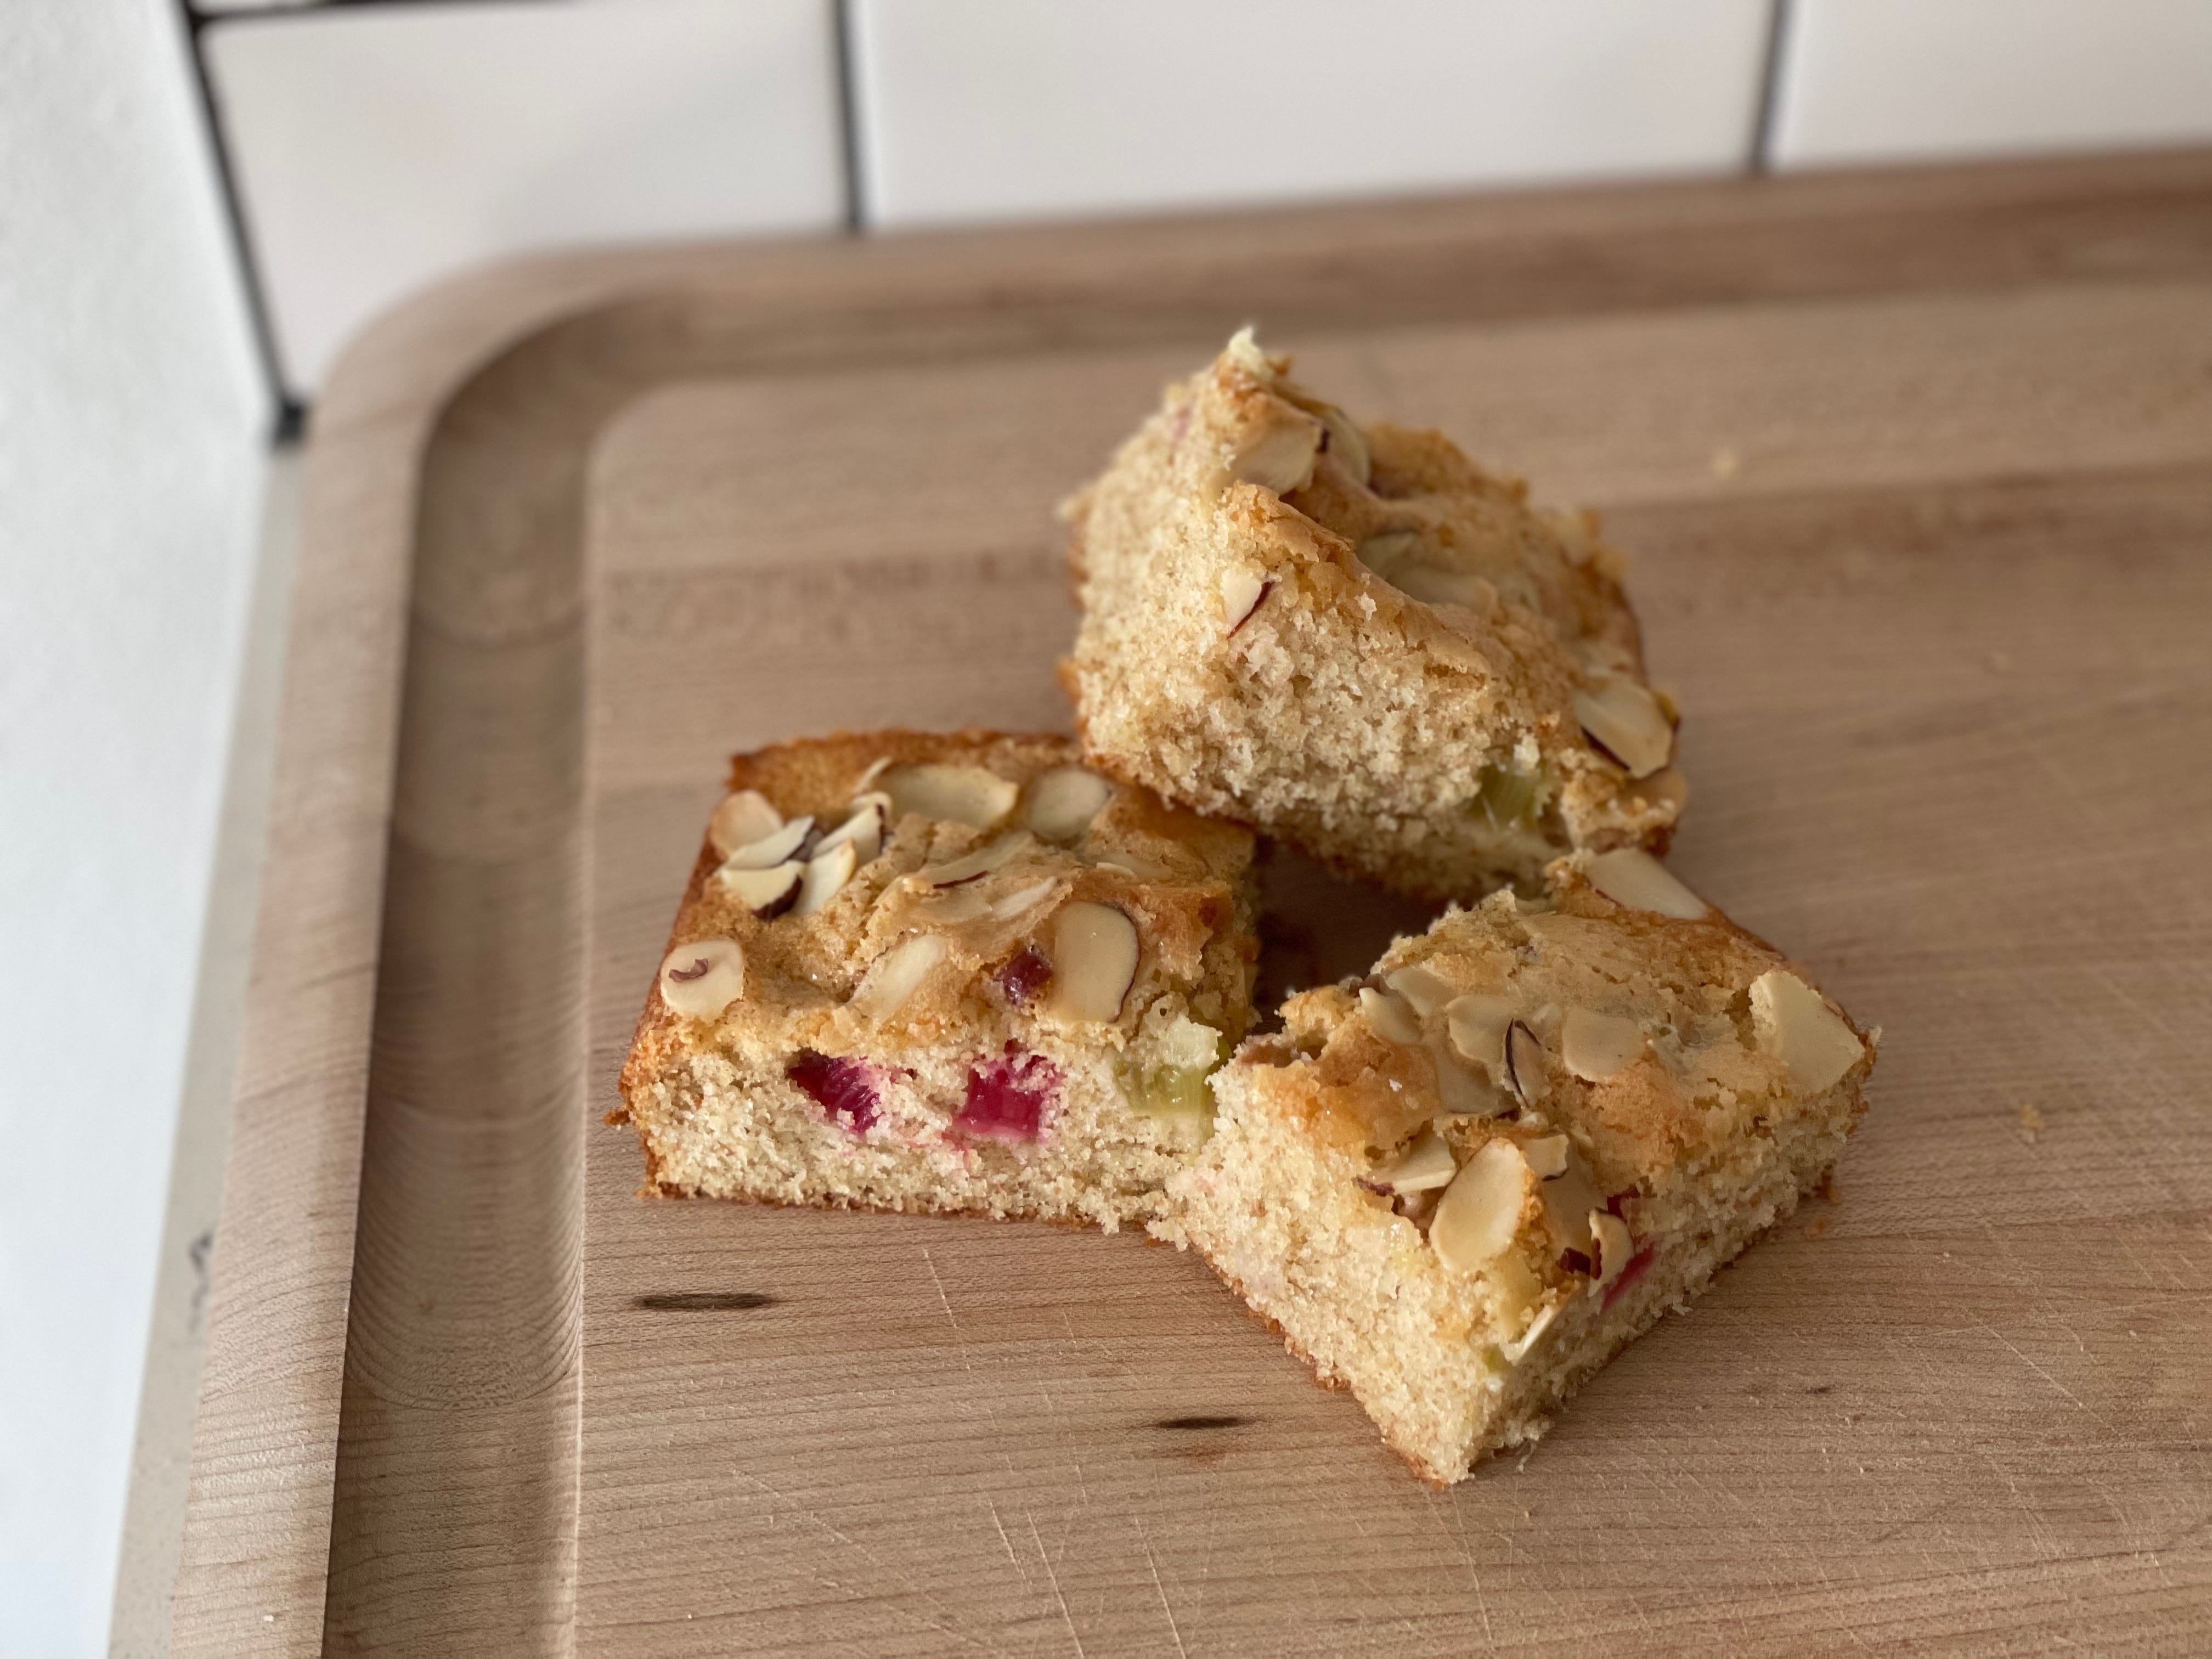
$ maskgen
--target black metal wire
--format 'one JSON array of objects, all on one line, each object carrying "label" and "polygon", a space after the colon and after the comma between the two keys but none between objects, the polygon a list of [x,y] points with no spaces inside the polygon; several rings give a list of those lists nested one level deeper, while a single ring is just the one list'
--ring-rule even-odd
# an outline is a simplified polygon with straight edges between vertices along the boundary
[{"label": "black metal wire", "polygon": [[264,280],[250,241],[241,196],[204,52],[201,36],[211,18],[197,11],[188,0],[176,0],[185,29],[194,86],[209,138],[230,244],[246,301],[257,356],[270,391],[274,414],[270,441],[279,446],[296,442],[305,432],[308,406],[292,393],[284,380]]},{"label": "black metal wire", "polygon": [[1764,173],[1773,170],[1772,147],[1781,93],[1780,82],[1787,46],[1794,0],[1771,0],[1759,96],[1754,119],[1750,163],[1752,172]]},{"label": "black metal wire", "polygon": [[836,0],[834,11],[836,64],[847,229],[858,234],[867,227],[867,205],[865,191],[865,168],[861,151],[860,102],[856,84],[856,52],[852,10],[854,0]]}]

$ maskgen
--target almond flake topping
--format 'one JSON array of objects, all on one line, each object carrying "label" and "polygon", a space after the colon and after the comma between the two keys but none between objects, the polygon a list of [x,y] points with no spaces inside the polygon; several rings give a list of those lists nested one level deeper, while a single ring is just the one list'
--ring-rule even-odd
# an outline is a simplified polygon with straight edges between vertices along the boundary
[{"label": "almond flake topping", "polygon": [[1114,795],[1114,787],[1105,779],[1083,767],[1069,766],[1049,770],[1031,781],[1024,817],[1030,828],[1043,840],[1065,845],[1079,841]]},{"label": "almond flake topping", "polygon": [[1455,998],[1455,988],[1433,969],[1419,963],[1399,969],[1384,977],[1385,985],[1407,1002],[1417,1014],[1425,1018],[1445,1007]]},{"label": "almond flake topping", "polygon": [[1376,1034],[1392,1043],[1413,1046],[1421,1042],[1423,1035],[1418,1018],[1406,1000],[1394,992],[1379,990],[1363,987],[1358,994],[1359,1006]]},{"label": "almond flake topping", "polygon": [[783,820],[776,808],[758,791],[746,790],[732,793],[716,806],[708,823],[708,837],[719,857],[726,859],[735,851],[768,836],[781,827]]},{"label": "almond flake topping", "polygon": [[1369,446],[1363,431],[1340,406],[1322,402],[1316,410],[1328,432],[1328,449],[1345,471],[1360,485],[1368,486],[1372,474]]},{"label": "almond flake topping", "polygon": [[881,1022],[905,1006],[933,969],[945,958],[949,946],[941,936],[925,933],[902,941],[872,962],[848,1005],[863,1018]]},{"label": "almond flake topping", "polygon": [[811,817],[803,817],[782,824],[759,839],[736,848],[725,857],[721,868],[725,872],[769,869],[793,858],[803,846],[814,822]]},{"label": "almond flake topping", "polygon": [[917,872],[917,878],[933,888],[942,889],[955,888],[977,880],[1035,848],[1036,840],[1026,831],[1019,831],[1000,837],[959,858]]},{"label": "almond flake topping", "polygon": [[1594,1288],[1601,1290],[1612,1283],[1626,1267],[1632,1254],[1632,1238],[1625,1222],[1603,1209],[1592,1209],[1589,1213],[1588,1221],[1595,1249],[1596,1270],[1593,1281]]},{"label": "almond flake topping", "polygon": [[1495,1079],[1503,1075],[1506,1058],[1504,1049],[1507,1030],[1513,1018],[1513,1005],[1504,998],[1485,994],[1470,994],[1454,1000],[1446,1006],[1447,1029],[1453,1048],[1466,1060],[1486,1066]]},{"label": "almond flake topping", "polygon": [[1710,907],[1648,852],[1631,847],[1601,854],[1590,860],[1586,871],[1590,885],[1598,892],[1628,908],[1644,909],[1677,919],[1694,920],[1705,916]]},{"label": "almond flake topping", "polygon": [[1527,1161],[1513,1141],[1501,1138],[1486,1141],[1459,1171],[1439,1200],[1428,1235],[1430,1243],[1446,1268],[1461,1273],[1480,1271],[1506,1251],[1518,1230],[1532,1176]]},{"label": "almond flake topping", "polygon": [[1614,1076],[1633,1063],[1644,1051],[1646,1037],[1642,1027],[1633,1020],[1607,1016],[1578,1008],[1567,1011],[1560,1031],[1561,1057],[1568,1070],[1586,1082],[1600,1082]]},{"label": "almond flake topping", "polygon": [[1541,1179],[1548,1180],[1563,1174],[1568,1167],[1570,1146],[1568,1137],[1563,1133],[1553,1133],[1522,1143],[1522,1150],[1534,1172]]},{"label": "almond flake topping", "polygon": [[1528,1025],[1516,1018],[1509,1024],[1504,1045],[1509,1085],[1523,1104],[1534,1105],[1546,1099],[1550,1089],[1549,1068],[1543,1044]]},{"label": "almond flake topping", "polygon": [[1782,1060],[1794,1088],[1808,1092],[1818,1093],[1830,1088],[1865,1056],[1864,1046],[1856,1035],[1812,988],[1789,971],[1775,968],[1759,975],[1749,988],[1753,1024],[1759,1046]]},{"label": "almond flake topping", "polygon": [[825,852],[819,852],[805,865],[799,892],[791,914],[800,918],[816,914],[835,897],[856,871],[860,859],[854,842],[848,841],[837,843]]},{"label": "almond flake topping", "polygon": [[714,939],[678,945],[664,958],[658,981],[664,1002],[673,1012],[686,1018],[714,1020],[743,993],[744,967],[742,950],[733,939]]},{"label": "almond flake topping", "polygon": [[1048,877],[1013,889],[990,902],[989,914],[996,920],[1011,921],[1025,915],[1048,902],[1059,887],[1058,878]]},{"label": "almond flake topping", "polygon": [[1637,681],[1623,677],[1609,677],[1590,689],[1576,690],[1572,701],[1577,720],[1589,738],[1623,765],[1632,779],[1643,779],[1666,766],[1673,750],[1674,727],[1654,695]]},{"label": "almond flake topping", "polygon": [[758,919],[770,920],[792,908],[799,896],[806,867],[796,860],[788,860],[767,869],[734,867],[726,864],[714,876],[716,883],[729,891]]},{"label": "almond flake topping", "polygon": [[879,854],[891,807],[890,796],[877,791],[858,796],[850,805],[846,820],[823,837],[813,850],[817,858],[839,844],[852,844],[859,864],[870,863]]},{"label": "almond flake topping", "polygon": [[1234,635],[1258,609],[1272,590],[1273,583],[1252,568],[1237,565],[1223,571],[1219,585],[1223,619],[1228,634]]},{"label": "almond flake topping", "polygon": [[1373,1172],[1368,1178],[1371,1184],[1384,1187],[1399,1194],[1443,1188],[1453,1181],[1458,1169],[1447,1143],[1431,1128],[1425,1128],[1397,1157]]},{"label": "almond flake topping", "polygon": [[1136,972],[1140,952],[1138,930],[1127,915],[1114,907],[1081,901],[1065,905],[1053,918],[1048,955],[1054,972],[1045,1012],[1064,1020],[1108,1023],[1117,1020]]},{"label": "almond flake topping", "polygon": [[1528,1353],[1555,1322],[1564,1304],[1553,1303],[1540,1308],[1519,1337],[1500,1345],[1502,1353],[1509,1364],[1516,1364]]},{"label": "almond flake topping", "polygon": [[879,780],[882,790],[891,799],[893,820],[910,813],[984,830],[996,824],[1012,810],[1019,793],[1018,786],[981,766],[932,763],[893,769],[885,772]]},{"label": "almond flake topping", "polygon": [[1580,1249],[1589,1237],[1588,1218],[1592,1211],[1604,1209],[1604,1200],[1585,1163],[1569,1148],[1563,1169],[1540,1182],[1539,1190],[1548,1224],[1562,1247]]},{"label": "almond flake topping", "polygon": [[1318,421],[1291,410],[1287,404],[1273,405],[1280,413],[1262,429],[1248,439],[1231,464],[1231,474],[1240,481],[1255,484],[1280,496],[1297,491],[1310,483],[1324,428]]},{"label": "almond flake topping", "polygon": [[1431,1042],[1429,1050],[1434,1066],[1439,1100],[1445,1112],[1455,1116],[1495,1116],[1509,1109],[1512,1103],[1485,1076],[1480,1076],[1441,1042]]}]

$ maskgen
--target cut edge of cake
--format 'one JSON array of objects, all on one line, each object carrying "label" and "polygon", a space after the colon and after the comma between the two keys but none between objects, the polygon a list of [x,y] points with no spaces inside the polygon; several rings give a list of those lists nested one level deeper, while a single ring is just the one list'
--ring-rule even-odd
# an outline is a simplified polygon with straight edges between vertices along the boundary
[{"label": "cut edge of cake", "polygon": [[1068,738],[974,732],[841,733],[737,757],[633,1039],[615,1121],[639,1133],[649,1192],[826,1206],[1047,1219],[1113,1228],[1158,1216],[1164,1181],[1202,1141],[1212,1108],[1203,1081],[1248,1029],[1254,941],[1248,834],[1199,819],[1085,769]]},{"label": "cut edge of cake", "polygon": [[1261,352],[1246,330],[1208,368],[1175,387],[1097,480],[1067,503],[1070,569],[1085,615],[1061,672],[1091,762],[1195,810],[1249,823],[1352,874],[1425,897],[1471,900],[1506,880],[1534,891],[1547,862],[1567,852],[1633,844],[1662,853],[1688,793],[1673,760],[1676,714],[1645,679],[1638,633],[1619,580],[1620,561],[1588,514],[1534,510],[1521,481],[1486,473],[1441,434],[1376,422],[1365,428],[1289,378],[1289,359]]},{"label": "cut edge of cake", "polygon": [[[1285,1033],[1253,1038],[1215,1079],[1217,1132],[1198,1159],[1170,1183],[1175,1209],[1152,1226],[1155,1237],[1196,1250],[1326,1384],[1349,1388],[1408,1466],[1438,1485],[1464,1478],[1485,1455],[1535,1439],[1574,1390],[1669,1310],[1687,1306],[1723,1265],[1825,1185],[1857,1118],[1879,1033],[1862,1032],[1787,959],[1713,911],[1672,916],[1614,902],[1591,881],[1587,857],[1554,870],[1558,910],[1532,909],[1504,893],[1386,952],[1369,982],[1301,994],[1285,1006]],[[1708,1038],[1732,1025],[1740,1054],[1687,1050],[1689,1066],[1771,1092],[1732,1106],[1729,1128],[1694,1142],[1696,1096],[1681,1097],[1680,1033],[1638,1040],[1595,1010],[1563,1044],[1567,1010],[1539,1019],[1543,1042],[1486,991],[1465,992],[1428,964],[1488,927],[1550,914],[1644,937],[1676,935],[1671,972],[1686,960],[1729,965],[1726,1016],[1676,1007],[1675,1017]],[[1655,892],[1620,872],[1636,860],[1615,854],[1599,876],[1645,899]],[[1534,1102],[1516,1091],[1516,1072],[1547,1079]],[[1592,1085],[1578,1074],[1620,1061],[1620,1069]]]}]

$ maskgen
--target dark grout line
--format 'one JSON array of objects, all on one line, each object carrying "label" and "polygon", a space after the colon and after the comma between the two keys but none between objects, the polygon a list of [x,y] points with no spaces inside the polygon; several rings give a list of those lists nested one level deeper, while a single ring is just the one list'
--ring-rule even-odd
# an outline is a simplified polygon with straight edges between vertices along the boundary
[{"label": "dark grout line", "polygon": [[209,23],[216,20],[195,12],[189,0],[176,0],[185,30],[194,88],[206,131],[222,204],[228,236],[245,294],[256,353],[270,396],[274,412],[270,435],[271,444],[281,446],[297,442],[306,428],[307,405],[291,393],[285,382],[274,333],[266,286],[248,237],[240,193],[203,49],[202,34]]},{"label": "dark grout line", "polygon": [[834,39],[847,229],[855,234],[866,231],[868,219],[865,190],[865,170],[862,157],[860,102],[856,83],[856,51],[852,13],[853,0],[834,0]]},{"label": "dark grout line", "polygon": [[303,15],[370,9],[396,9],[429,10],[446,3],[501,3],[517,5],[562,5],[574,3],[574,0],[286,0],[282,3],[239,11],[199,11],[193,8],[193,0],[183,0],[197,27],[210,24],[240,25],[269,19],[296,17]]},{"label": "dark grout line", "polygon": [[1750,170],[1755,174],[1766,174],[1774,170],[1771,153],[1780,94],[1780,82],[1794,0],[1771,0],[1760,90],[1751,137]]}]

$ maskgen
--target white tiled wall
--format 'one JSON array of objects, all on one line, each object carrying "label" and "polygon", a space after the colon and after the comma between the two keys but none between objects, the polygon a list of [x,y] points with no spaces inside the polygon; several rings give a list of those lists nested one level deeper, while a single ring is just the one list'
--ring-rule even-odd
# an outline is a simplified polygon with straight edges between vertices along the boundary
[{"label": "white tiled wall", "polygon": [[1032,0],[854,0],[852,15],[863,200],[871,222],[889,226],[1441,189],[1540,179],[1741,170],[1751,160],[1770,17],[1768,0],[1581,0],[1564,7],[1510,0],[1116,0],[1111,4],[1040,4]]},{"label": "white tiled wall", "polygon": [[1783,34],[1771,156],[1778,166],[1885,162],[2212,141],[2212,0],[1791,0]]},{"label": "white tiled wall", "polygon": [[833,0],[501,0],[501,3],[387,5],[231,18],[205,31],[207,56],[289,385],[301,393],[319,382],[339,348],[368,318],[441,275],[505,255],[586,240],[672,239],[836,228],[846,217]]},{"label": "white tiled wall", "polygon": [[426,0],[352,8],[307,0],[194,0],[288,388],[310,397],[340,346],[374,313],[445,273],[507,254],[580,241],[929,225],[1613,178],[2212,139],[2212,0]]}]

